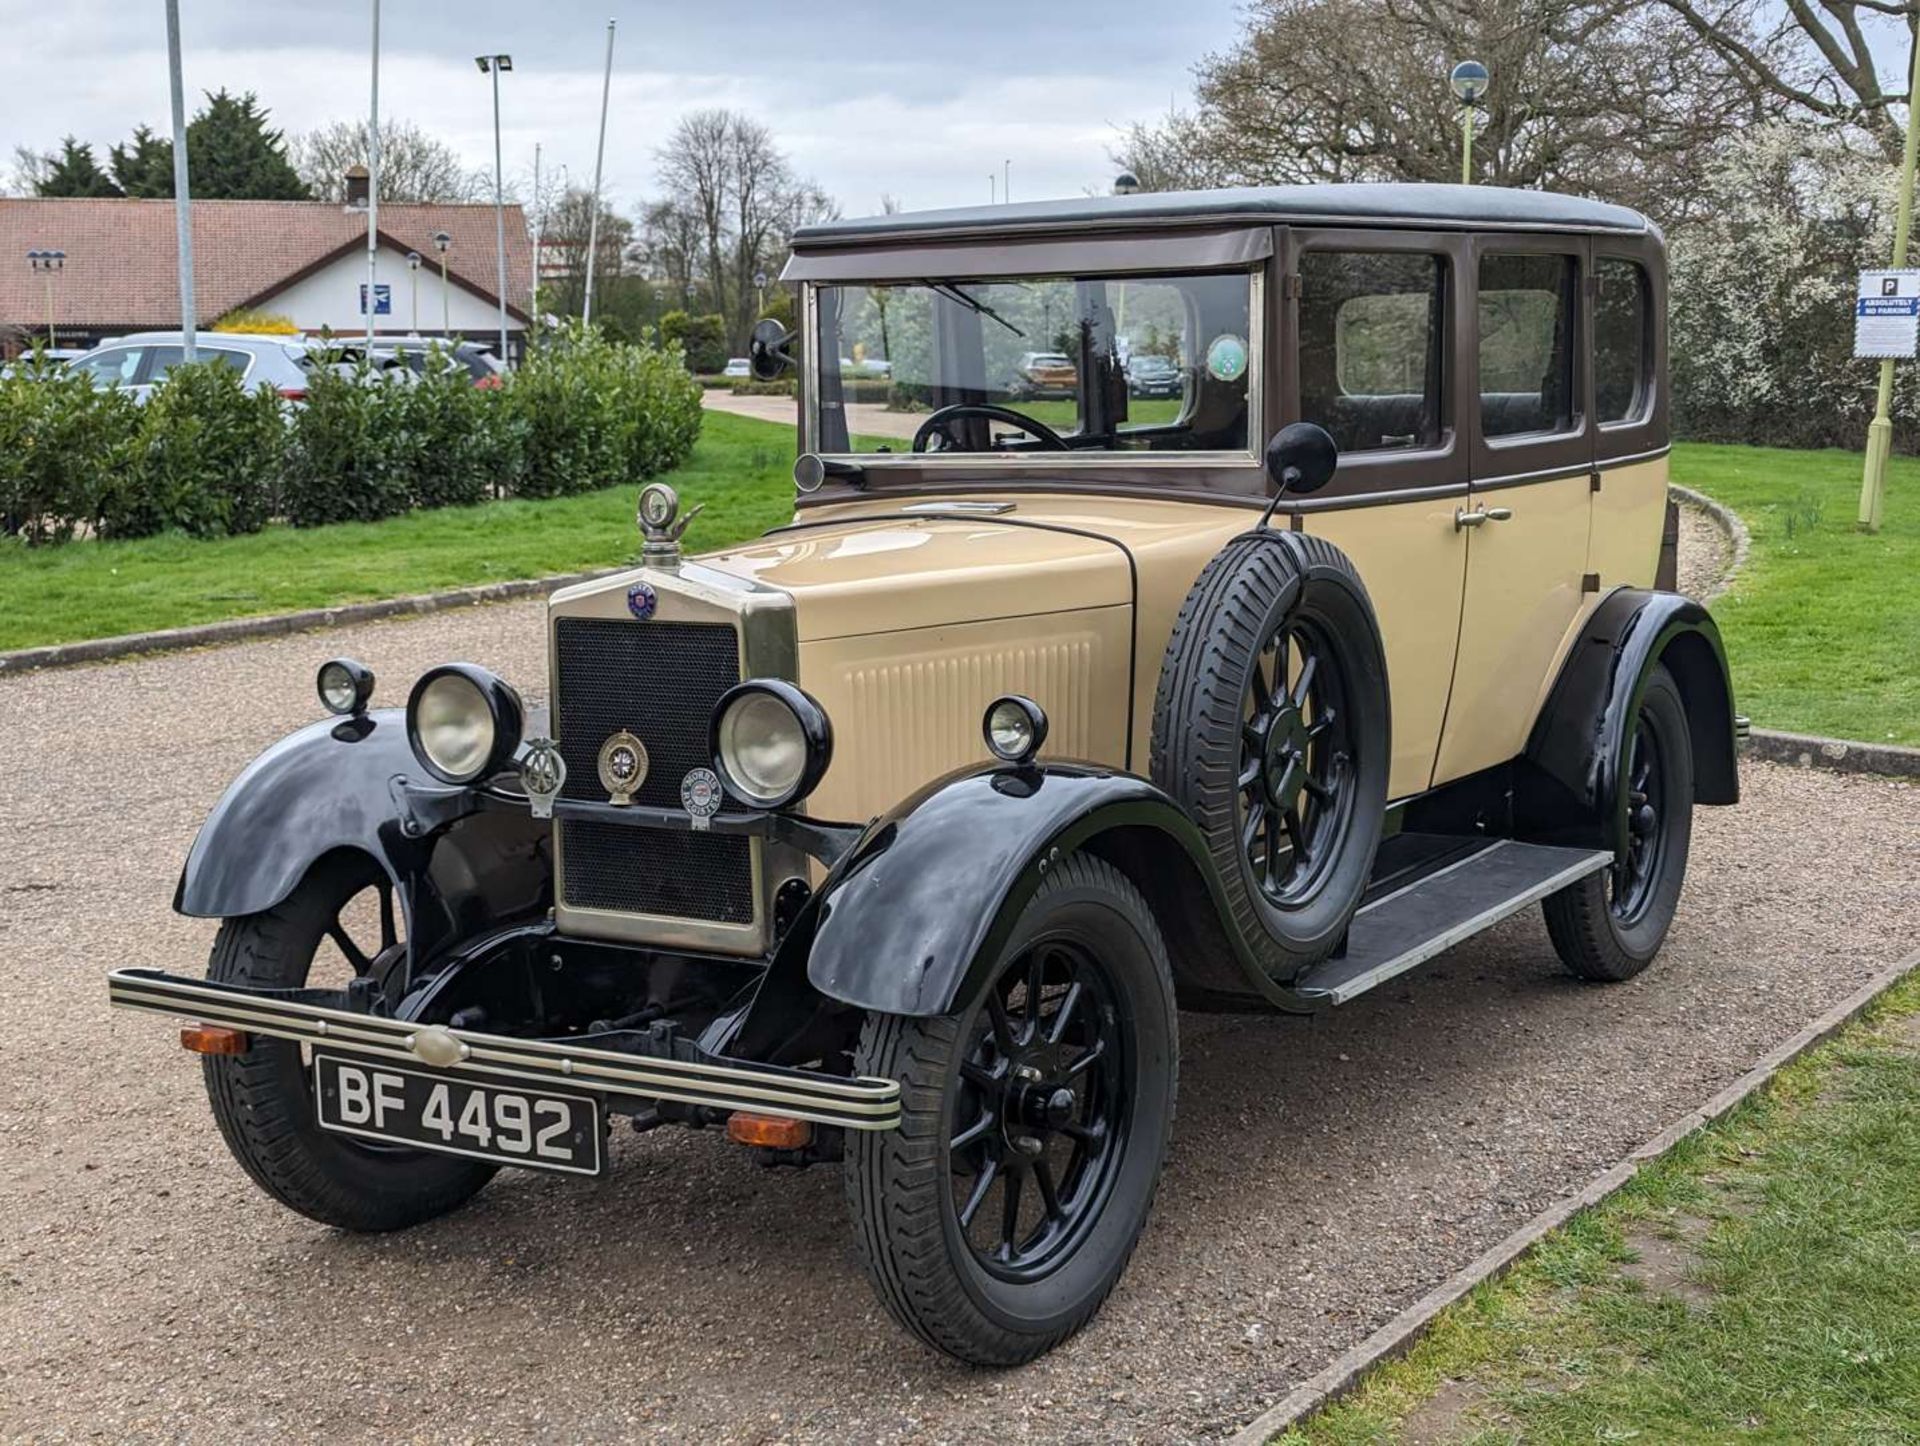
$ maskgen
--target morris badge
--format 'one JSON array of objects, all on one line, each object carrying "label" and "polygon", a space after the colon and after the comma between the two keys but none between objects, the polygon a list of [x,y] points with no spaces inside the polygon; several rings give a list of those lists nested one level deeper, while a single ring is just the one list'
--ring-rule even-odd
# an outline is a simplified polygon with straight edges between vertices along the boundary
[{"label": "morris badge", "polygon": [[684,776],[680,788],[681,804],[691,819],[691,827],[697,831],[707,830],[713,817],[719,812],[723,801],[723,791],[720,779],[713,770],[705,767],[695,767]]},{"label": "morris badge", "polygon": [[642,741],[630,731],[622,730],[609,736],[599,750],[597,764],[599,779],[608,792],[611,805],[624,807],[631,804],[633,795],[645,782],[650,764],[648,753]]},{"label": "morris badge", "polygon": [[652,586],[644,582],[637,582],[627,590],[627,605],[631,614],[637,619],[644,621],[653,617],[657,607],[657,594]]}]

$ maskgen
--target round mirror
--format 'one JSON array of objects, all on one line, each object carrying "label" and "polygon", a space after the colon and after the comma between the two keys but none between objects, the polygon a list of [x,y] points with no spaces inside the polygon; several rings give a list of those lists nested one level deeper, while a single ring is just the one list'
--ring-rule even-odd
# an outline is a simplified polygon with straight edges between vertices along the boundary
[{"label": "round mirror", "polygon": [[1267,470],[1278,490],[1297,497],[1318,491],[1333,478],[1338,462],[1337,444],[1325,429],[1311,422],[1294,422],[1280,429],[1269,442],[1265,454]]},{"label": "round mirror", "polygon": [[755,378],[761,381],[777,380],[782,371],[795,364],[788,348],[794,336],[777,320],[767,318],[758,322],[750,332],[749,351],[750,369]]}]

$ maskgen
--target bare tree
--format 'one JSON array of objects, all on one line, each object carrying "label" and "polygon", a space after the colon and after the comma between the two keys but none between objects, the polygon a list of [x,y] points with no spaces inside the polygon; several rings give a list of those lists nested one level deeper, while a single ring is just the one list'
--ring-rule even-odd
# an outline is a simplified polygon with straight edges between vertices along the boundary
[{"label": "bare tree", "polygon": [[[380,201],[401,203],[471,202],[492,197],[491,174],[468,168],[453,149],[407,120],[383,121],[380,128]],[[297,137],[292,147],[295,168],[316,199],[339,202],[345,199],[345,174],[350,166],[369,164],[368,124],[362,119],[335,122]]]},{"label": "bare tree", "polygon": [[813,182],[797,177],[766,127],[748,117],[727,110],[701,110],[683,118],[660,156],[660,171],[668,196],[648,213],[648,251],[656,267],[690,292],[701,291],[710,309],[726,316],[731,340],[741,344],[753,324],[757,291],[752,278],[782,264],[795,228],[835,212],[832,201]]},{"label": "bare tree", "polygon": [[1739,127],[1777,107],[1728,72],[1708,43],[1658,0],[1256,0],[1238,44],[1197,67],[1197,111],[1129,134],[1116,156],[1150,186],[1368,180],[1453,180],[1459,176],[1458,106],[1446,82],[1451,64],[1468,56],[1486,62],[1495,78],[1476,129],[1477,178],[1494,183],[1580,191],[1624,201],[1670,219],[1700,193],[1699,174],[1714,146]]},{"label": "bare tree", "polygon": [[35,196],[45,183],[52,167],[53,157],[25,145],[18,144],[14,147],[12,172],[6,184],[6,193],[19,196]]},{"label": "bare tree", "polygon": [[[584,301],[586,266],[593,200],[590,190],[574,186],[551,204],[546,216],[543,243],[543,264],[554,272],[552,280],[542,282],[544,306],[560,315],[579,315]],[[622,275],[634,224],[602,202],[597,234],[595,271],[598,285]],[[600,311],[598,293],[596,289],[596,320]]]},{"label": "bare tree", "polygon": [[[1888,160],[1898,162],[1903,148],[1904,114],[1896,119],[1894,107],[1904,110],[1916,19],[1914,0],[1785,0],[1781,5],[1754,0],[1660,0],[1755,97],[1817,120],[1864,132]],[[1895,78],[1890,92],[1882,83],[1882,76]]]}]

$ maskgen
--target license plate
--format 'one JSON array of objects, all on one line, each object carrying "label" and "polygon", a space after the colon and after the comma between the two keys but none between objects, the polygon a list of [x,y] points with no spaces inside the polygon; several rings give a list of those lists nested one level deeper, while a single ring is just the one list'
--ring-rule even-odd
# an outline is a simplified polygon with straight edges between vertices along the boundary
[{"label": "license plate", "polygon": [[502,1088],[441,1075],[314,1052],[316,1118],[323,1130],[527,1168],[596,1175],[603,1171],[601,1104],[590,1096]]}]

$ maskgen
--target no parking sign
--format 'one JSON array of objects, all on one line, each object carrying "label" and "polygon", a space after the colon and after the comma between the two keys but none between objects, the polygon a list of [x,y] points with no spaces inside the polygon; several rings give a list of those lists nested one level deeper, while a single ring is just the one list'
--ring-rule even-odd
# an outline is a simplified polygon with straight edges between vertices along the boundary
[{"label": "no parking sign", "polygon": [[1855,310],[1855,357],[1882,359],[1914,358],[1920,338],[1920,269],[1901,269],[1861,272]]}]

